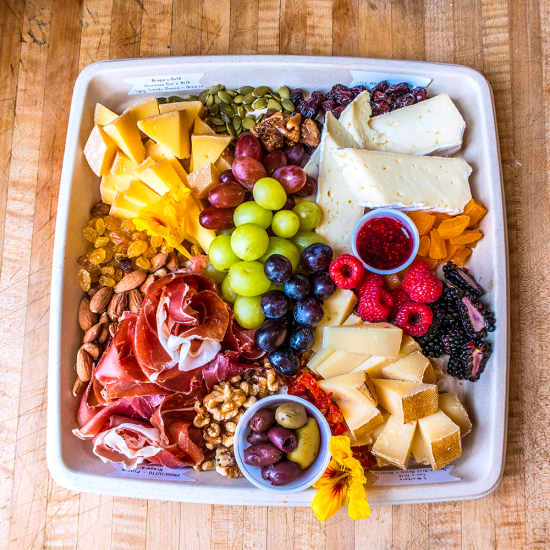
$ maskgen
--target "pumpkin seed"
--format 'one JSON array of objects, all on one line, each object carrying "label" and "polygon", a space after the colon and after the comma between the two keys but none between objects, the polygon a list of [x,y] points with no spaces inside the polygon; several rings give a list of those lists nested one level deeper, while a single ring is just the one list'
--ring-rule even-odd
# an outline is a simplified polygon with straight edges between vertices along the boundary
[{"label": "pumpkin seed", "polygon": [[214,97],[214,102],[217,104],[221,104],[222,101],[221,100],[218,96],[217,93]]},{"label": "pumpkin seed", "polygon": [[288,111],[290,112],[294,112],[295,108],[293,103],[288,99],[283,99],[282,104],[283,108]]},{"label": "pumpkin seed", "polygon": [[214,96],[211,94],[209,94],[205,104],[206,107],[209,108],[214,104]]},{"label": "pumpkin seed", "polygon": [[252,93],[256,98],[260,98],[264,96],[269,90],[270,89],[266,86],[258,86],[260,87],[256,87],[252,92]]},{"label": "pumpkin seed", "polygon": [[187,101],[182,98],[178,96],[170,96],[168,99],[168,101],[171,103],[180,102]]},{"label": "pumpkin seed", "polygon": [[214,126],[220,126],[224,125],[224,121],[219,117],[211,117],[210,120]]},{"label": "pumpkin seed", "polygon": [[160,97],[158,99],[157,97],[159,104],[164,104],[168,102],[167,99],[168,98]]},{"label": "pumpkin seed", "polygon": [[218,91],[218,96],[221,100],[222,101],[229,104],[232,103],[232,98],[228,93],[224,91],[220,91],[219,93]]},{"label": "pumpkin seed", "polygon": [[235,130],[239,130],[240,129],[242,125],[242,121],[240,116],[237,115],[232,118],[232,123],[233,127]]},{"label": "pumpkin seed", "polygon": [[220,91],[226,89],[224,88],[226,87],[221,84],[217,84],[212,86],[211,86],[209,90],[209,93],[213,95],[218,93]]},{"label": "pumpkin seed", "polygon": [[226,90],[226,91],[233,99],[237,94],[238,92],[235,90]]},{"label": "pumpkin seed", "polygon": [[220,106],[220,111],[230,117],[234,116],[234,110],[231,106],[231,105],[224,103],[223,102]]},{"label": "pumpkin seed", "polygon": [[256,125],[256,123],[254,119],[250,117],[247,117],[242,120],[242,127],[246,129],[246,130],[250,130],[252,128]]},{"label": "pumpkin seed", "polygon": [[256,124],[258,124],[264,117],[264,113],[261,113],[261,114],[257,116],[256,120]]},{"label": "pumpkin seed", "polygon": [[246,104],[252,104],[256,99],[256,98],[252,93],[248,93],[244,96],[243,101],[243,103]]},{"label": "pumpkin seed", "polygon": [[220,110],[220,106],[216,104],[215,104],[210,107],[209,112],[210,115],[214,116],[218,114]]},{"label": "pumpkin seed", "polygon": [[237,113],[241,118],[245,118],[247,112],[243,106],[239,105],[237,108]]},{"label": "pumpkin seed", "polygon": [[290,99],[290,90],[285,86],[281,86],[277,91],[278,94],[280,95],[281,99]]},{"label": "pumpkin seed", "polygon": [[273,93],[272,97],[275,99],[278,99],[276,100],[281,101],[281,96],[277,93]]},{"label": "pumpkin seed", "polygon": [[231,119],[226,114],[222,113],[221,112],[220,117],[225,123],[227,123],[231,122]]},{"label": "pumpkin seed", "polygon": [[244,96],[240,94],[237,94],[233,99],[234,103],[239,104],[241,104],[243,102]]},{"label": "pumpkin seed", "polygon": [[269,99],[268,103],[267,105],[269,109],[272,109],[278,112],[281,112],[282,110],[281,104],[276,100],[274,99]]},{"label": "pumpkin seed", "polygon": [[243,104],[244,109],[248,112],[250,112],[254,111],[254,108],[249,104]]},{"label": "pumpkin seed", "polygon": [[254,89],[253,87],[249,86],[243,86],[239,88],[238,89],[238,93],[244,96],[245,95],[252,92]]},{"label": "pumpkin seed", "polygon": [[197,101],[199,100],[198,96],[194,95],[190,95],[187,97],[187,101]]},{"label": "pumpkin seed", "polygon": [[238,129],[237,132],[237,137],[240,137],[243,132],[243,128],[242,127]]},{"label": "pumpkin seed", "polygon": [[208,90],[203,90],[199,95],[198,97],[200,101],[204,104],[205,103],[207,99],[209,94]]},{"label": "pumpkin seed", "polygon": [[268,100],[264,98],[258,98],[260,99],[256,99],[252,105],[253,106],[255,110],[262,109],[266,107],[268,103]]},{"label": "pumpkin seed", "polygon": [[226,127],[227,131],[230,135],[235,136],[236,136],[236,132],[232,124],[228,123],[227,122]]}]

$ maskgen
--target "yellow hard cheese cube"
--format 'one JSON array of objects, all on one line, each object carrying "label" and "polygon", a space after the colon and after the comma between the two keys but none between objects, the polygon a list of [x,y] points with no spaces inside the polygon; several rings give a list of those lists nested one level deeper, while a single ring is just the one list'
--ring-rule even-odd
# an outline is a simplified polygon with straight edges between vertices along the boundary
[{"label": "yellow hard cheese cube", "polygon": [[216,135],[216,132],[202,120],[197,116],[194,121],[193,134],[196,135]]},{"label": "yellow hard cheese cube", "polygon": [[117,145],[104,131],[101,127],[96,125],[93,129],[88,139],[84,149],[84,154],[92,170],[96,175],[100,176],[109,171],[117,150]]},{"label": "yellow hard cheese cube", "polygon": [[138,164],[136,163],[121,151],[119,149],[116,154],[112,165],[110,171],[113,175],[126,177],[130,178],[134,178],[134,171],[138,168]]},{"label": "yellow hard cheese cube", "polygon": [[365,371],[369,375],[371,379],[376,379],[383,378],[383,373],[382,375],[383,368],[392,363],[395,359],[389,359],[385,357],[373,355],[371,356],[366,356],[367,358],[360,364],[351,371],[352,372]]},{"label": "yellow hard cheese cube", "polygon": [[213,164],[210,163],[190,173],[187,178],[189,187],[192,191],[195,197],[202,199],[207,199],[210,189],[220,182],[220,173]]},{"label": "yellow hard cheese cube", "polygon": [[123,193],[118,193],[115,198],[112,204],[110,211],[110,215],[120,218],[133,218],[137,217],[139,213],[140,207],[133,203],[132,203],[125,198]]},{"label": "yellow hard cheese cube", "polygon": [[148,154],[156,163],[166,158],[170,163],[181,179],[185,182],[187,177],[187,173],[183,166],[173,153],[167,148],[159,143],[155,143],[150,149]]},{"label": "yellow hard cheese cube", "polygon": [[222,153],[215,163],[216,168],[221,172],[231,169],[232,165],[234,161],[234,153],[230,149],[226,148]]},{"label": "yellow hard cheese cube", "polygon": [[401,343],[402,333],[402,329],[392,326],[383,326],[372,324],[365,324],[354,326],[329,326],[324,328],[323,335],[323,347],[336,350],[395,358],[395,360],[398,356]]},{"label": "yellow hard cheese cube", "polygon": [[233,139],[231,136],[224,136],[218,135],[214,136],[208,135],[191,136],[191,160],[193,171],[197,170],[209,163],[215,163],[225,149]]},{"label": "yellow hard cheese cube", "polygon": [[199,120],[204,116],[205,108],[201,101],[180,101],[182,102],[167,103],[159,105],[160,113],[165,113],[175,111],[187,111],[188,115],[187,120],[187,128],[190,135],[193,131],[197,120]]},{"label": "yellow hard cheese cube", "polygon": [[104,126],[104,130],[125,154],[139,165],[145,158],[145,149],[142,143],[140,134],[136,125],[132,112],[126,112],[108,124]]},{"label": "yellow hard cheese cube", "polygon": [[418,420],[418,424],[423,440],[425,449],[430,463],[433,469],[437,470],[445,466],[462,454],[460,428],[447,416],[441,410],[431,415]]},{"label": "yellow hard cheese cube", "polygon": [[188,115],[186,111],[173,111],[138,121],[138,126],[147,136],[164,146],[178,158],[188,158],[190,155],[188,125]]},{"label": "yellow hard cheese cube", "polygon": [[377,439],[372,448],[372,454],[391,464],[403,469],[407,468],[414,436],[417,424],[415,421],[403,424],[393,416],[390,417],[383,431]]},{"label": "yellow hard cheese cube", "polygon": [[411,450],[413,459],[419,464],[430,465],[429,461],[428,456],[425,449],[423,440],[422,435],[419,429],[417,429],[414,436]]},{"label": "yellow hard cheese cube", "polygon": [[336,352],[333,350],[329,350],[322,347],[309,361],[306,366],[315,373],[318,374],[318,369],[321,364],[329,357]]},{"label": "yellow hard cheese cube", "polygon": [[467,412],[461,403],[456,393],[443,393],[439,395],[439,407],[441,411],[451,419],[454,423],[460,427],[461,437],[463,437],[471,432],[472,425]]},{"label": "yellow hard cheese cube", "polygon": [[357,440],[360,440],[374,430],[383,423],[383,418],[379,409],[370,403],[356,403],[339,399],[335,400],[345,419],[349,429]]},{"label": "yellow hard cheese cube", "polygon": [[378,398],[379,404],[394,416],[402,423],[407,423],[432,414],[438,411],[438,391],[436,385],[422,384],[394,380],[377,379],[373,380]]},{"label": "yellow hard cheese cube", "polygon": [[318,385],[327,393],[332,393],[334,397],[346,401],[361,403],[369,402],[376,406],[378,402],[374,385],[368,374],[364,372],[349,373],[324,380],[318,381]]},{"label": "yellow hard cheese cube", "polygon": [[161,196],[171,189],[175,189],[179,186],[186,186],[167,159],[164,159],[141,171],[140,178]]},{"label": "yellow hard cheese cube", "polygon": [[134,104],[127,108],[124,112],[131,112],[136,122],[159,114],[159,106],[158,101],[156,97],[151,97],[142,100]]},{"label": "yellow hard cheese cube", "polygon": [[136,176],[143,181],[142,175],[144,171],[153,166],[158,162],[149,157],[148,156],[134,171],[134,175]]},{"label": "yellow hard cheese cube", "polygon": [[368,356],[361,354],[342,351],[333,351],[333,354],[324,361],[317,369],[318,374],[327,379],[349,373],[368,358]]},{"label": "yellow hard cheese cube", "polygon": [[401,347],[399,353],[400,356],[405,356],[410,354],[416,351],[421,351],[421,348],[417,341],[409,335],[404,334],[402,338]]},{"label": "yellow hard cheese cube", "polygon": [[128,188],[132,180],[129,178],[122,176],[117,176],[110,173],[105,173],[102,177],[100,185],[100,192],[102,197],[102,201],[108,204],[112,204],[117,193],[124,193]]},{"label": "yellow hard cheese cube", "polygon": [[427,370],[430,367],[433,379],[433,370],[428,359],[421,354],[420,352],[416,351],[383,368],[382,371],[384,378],[395,380],[408,381],[418,383],[422,383]]},{"label": "yellow hard cheese cube", "polygon": [[135,179],[130,185],[124,194],[126,200],[142,208],[154,204],[160,200],[160,195],[154,191],[148,186],[141,181]]},{"label": "yellow hard cheese cube", "polygon": [[94,124],[103,126],[111,122],[118,117],[118,115],[101,104],[97,103],[95,108],[94,115]]}]

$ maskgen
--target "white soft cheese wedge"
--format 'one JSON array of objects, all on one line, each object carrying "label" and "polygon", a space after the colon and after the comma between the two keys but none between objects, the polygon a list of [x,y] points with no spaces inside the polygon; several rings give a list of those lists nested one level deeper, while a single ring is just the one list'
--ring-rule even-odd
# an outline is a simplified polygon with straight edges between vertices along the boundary
[{"label": "white soft cheese wedge", "polygon": [[383,431],[377,439],[372,448],[372,454],[402,469],[407,468],[414,436],[417,425],[416,421],[403,424],[396,418],[392,415],[389,419]]},{"label": "white soft cheese wedge", "polygon": [[437,470],[445,466],[462,454],[460,428],[446,415],[441,410],[436,413],[418,420],[418,426],[422,435],[425,449],[430,463],[433,469]]},{"label": "white soft cheese wedge", "polygon": [[424,155],[436,153],[451,154],[456,152],[460,149],[466,124],[460,113],[448,95],[444,93],[419,103],[398,109],[389,113],[371,118],[370,98],[368,92],[362,92],[342,114],[339,121],[363,149],[409,155]]},{"label": "white soft cheese wedge", "polygon": [[319,147],[319,165],[318,188],[316,201],[321,211],[321,220],[315,231],[333,248],[335,255],[346,253],[352,253],[351,238],[354,227],[363,214],[363,209],[354,197],[352,190],[345,185],[341,172],[331,153],[344,148],[358,148],[357,144],[329,111],[326,116],[325,125]]},{"label": "white soft cheese wedge", "polygon": [[357,297],[352,290],[345,290],[338,288],[333,296],[324,302],[324,315],[323,319],[316,329],[316,339],[312,349],[315,353],[323,347],[327,347],[322,345],[323,331],[325,327],[336,326],[342,325],[350,316],[357,302]]},{"label": "white soft cheese wedge", "polygon": [[465,160],[457,158],[410,156],[361,150],[341,149],[331,153],[337,167],[342,173],[343,178],[351,194],[359,205],[370,208],[391,207],[406,211],[427,210],[455,215],[463,212],[465,206],[472,198],[468,178],[472,170]]},{"label": "white soft cheese wedge", "polygon": [[335,400],[345,419],[349,429],[357,440],[361,440],[384,422],[382,415],[379,409],[370,403],[356,403],[339,399]]},{"label": "white soft cheese wedge", "polygon": [[312,177],[316,180],[318,179],[319,173],[320,146],[318,146],[304,167],[306,174]]},{"label": "white soft cheese wedge", "polygon": [[[431,365],[428,359],[421,354],[420,352],[416,351],[383,368],[382,371],[384,378],[396,380],[407,381],[421,383],[424,381],[424,377],[427,370]],[[433,368],[432,370],[432,379],[433,377]]]},{"label": "white soft cheese wedge", "polygon": [[378,404],[375,387],[367,372],[360,372],[350,373],[323,380],[318,381],[318,385],[327,393],[332,393],[334,397],[342,400],[363,403],[365,398],[374,405]]},{"label": "white soft cheese wedge", "polygon": [[456,393],[443,393],[439,395],[439,407],[455,424],[459,426],[461,433],[461,438],[471,432],[472,425],[467,412],[461,403]]},{"label": "white soft cheese wedge", "polygon": [[438,412],[438,391],[436,385],[426,384],[420,384],[402,381],[381,379],[374,379],[373,382],[376,389],[378,400],[380,405],[398,419],[402,423],[407,423]]}]

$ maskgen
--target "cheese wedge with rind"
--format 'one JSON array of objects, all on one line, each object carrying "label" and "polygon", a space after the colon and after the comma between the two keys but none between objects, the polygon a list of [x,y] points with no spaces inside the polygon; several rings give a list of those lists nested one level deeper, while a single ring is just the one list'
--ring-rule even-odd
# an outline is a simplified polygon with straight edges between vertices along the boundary
[{"label": "cheese wedge with rind", "polygon": [[420,384],[395,380],[377,379],[373,380],[379,403],[385,409],[398,419],[401,423],[407,423],[432,414],[436,413],[438,409],[438,391],[436,385],[426,384]]},{"label": "cheese wedge with rind", "polygon": [[327,393],[332,393],[334,397],[345,401],[349,401],[361,403],[366,399],[376,406],[378,403],[376,392],[374,385],[368,374],[364,371],[360,372],[346,374],[327,379],[318,381],[318,385]]},{"label": "cheese wedge with rind", "polygon": [[385,357],[372,355],[374,356],[368,356],[361,364],[354,368],[351,372],[365,371],[369,375],[371,379],[379,378],[383,378],[382,372],[384,367],[392,363],[395,359],[390,359]]},{"label": "cheese wedge with rind", "polygon": [[84,149],[84,155],[91,169],[96,175],[101,176],[110,170],[114,159],[118,149],[117,145],[103,129],[101,126],[96,125],[91,132]]},{"label": "cheese wedge with rind", "polygon": [[416,351],[383,368],[382,371],[384,378],[411,382],[422,383],[427,369],[431,366],[430,361],[419,352]]},{"label": "cheese wedge with rind", "polygon": [[369,434],[377,427],[383,423],[383,418],[379,409],[370,403],[356,403],[339,399],[335,400],[343,415],[350,430],[356,439],[360,440],[364,437]]},{"label": "cheese wedge with rind", "polygon": [[430,463],[425,449],[423,440],[422,435],[418,428],[415,432],[411,449],[412,456],[415,461],[420,464],[429,465]]},{"label": "cheese wedge with rind", "polygon": [[118,150],[113,161],[110,171],[113,175],[122,176],[132,178],[134,178],[134,172],[138,166],[135,162],[122,152],[123,151]]},{"label": "cheese wedge with rind", "polygon": [[439,407],[455,424],[459,426],[462,438],[472,430],[472,424],[466,410],[460,401],[456,393],[451,392],[449,393],[443,393],[439,395]]},{"label": "cheese wedge with rind", "polygon": [[405,211],[424,210],[447,213],[453,215],[461,213],[472,197],[468,179],[472,170],[465,160],[458,158],[419,156],[410,156],[363,150],[341,149],[331,152],[334,162],[355,201],[359,205],[370,208],[390,207]]},{"label": "cheese wedge with rind", "polygon": [[433,469],[437,470],[447,465],[462,454],[460,428],[446,415],[441,410],[433,414],[419,419],[418,424],[423,440],[425,449],[430,463]]},{"label": "cheese wedge with rind", "polygon": [[154,191],[148,186],[140,180],[133,180],[130,184],[124,195],[126,200],[142,208],[146,206],[153,205],[161,199],[160,195]]},{"label": "cheese wedge with rind", "polygon": [[232,136],[214,135],[193,135],[191,138],[191,163],[192,171],[194,171],[209,163],[215,164],[226,148],[232,140]]},{"label": "cheese wedge with rind", "polygon": [[405,356],[416,351],[421,351],[421,347],[415,339],[408,335],[404,334],[402,338],[401,347],[399,353],[400,356]]},{"label": "cheese wedge with rind", "polygon": [[380,434],[372,448],[372,454],[401,469],[407,468],[414,436],[417,425],[417,421],[413,421],[403,424],[396,417],[390,416],[382,433]]},{"label": "cheese wedge with rind", "polygon": [[319,375],[326,379],[346,374],[350,372],[359,365],[364,362],[367,356],[363,354],[353,353],[341,351],[335,351],[318,367],[317,371]]}]

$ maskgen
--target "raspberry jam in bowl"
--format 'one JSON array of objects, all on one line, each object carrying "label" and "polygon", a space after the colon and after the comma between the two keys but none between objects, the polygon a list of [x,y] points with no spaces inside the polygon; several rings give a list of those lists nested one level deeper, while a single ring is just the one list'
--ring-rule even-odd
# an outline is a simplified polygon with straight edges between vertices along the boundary
[{"label": "raspberry jam in bowl", "polygon": [[413,261],[417,254],[419,245],[419,237],[417,229],[409,217],[400,211],[388,208],[378,208],[364,215],[355,226],[352,237],[352,248],[354,255],[358,257],[369,271],[383,275],[395,273],[407,267]]}]

